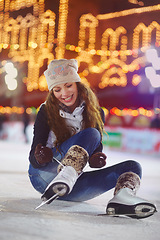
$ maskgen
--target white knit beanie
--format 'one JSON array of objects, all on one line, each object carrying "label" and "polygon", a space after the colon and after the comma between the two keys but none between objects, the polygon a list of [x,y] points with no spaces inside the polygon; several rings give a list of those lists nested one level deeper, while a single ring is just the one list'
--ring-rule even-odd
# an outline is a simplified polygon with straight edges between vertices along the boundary
[{"label": "white knit beanie", "polygon": [[80,82],[81,79],[80,78],[77,72],[78,71],[78,67],[77,60],[75,59],[69,59],[71,60],[63,59],[59,59],[61,60],[54,59],[56,60],[52,60],[47,69],[44,73],[45,76],[47,81],[49,91],[53,89],[52,88],[59,84],[70,82]]}]

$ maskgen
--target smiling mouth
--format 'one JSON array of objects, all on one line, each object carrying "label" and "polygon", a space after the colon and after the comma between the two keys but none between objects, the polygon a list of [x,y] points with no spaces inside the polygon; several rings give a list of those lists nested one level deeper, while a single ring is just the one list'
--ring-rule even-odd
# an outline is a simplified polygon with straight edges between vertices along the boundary
[{"label": "smiling mouth", "polygon": [[73,95],[70,96],[66,98],[62,98],[64,102],[65,101],[67,102],[70,101],[73,97]]}]

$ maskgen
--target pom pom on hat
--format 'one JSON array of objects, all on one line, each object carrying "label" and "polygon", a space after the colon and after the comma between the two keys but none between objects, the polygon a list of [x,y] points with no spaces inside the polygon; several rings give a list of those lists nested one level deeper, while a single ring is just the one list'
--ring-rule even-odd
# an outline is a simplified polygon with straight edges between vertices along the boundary
[{"label": "pom pom on hat", "polygon": [[45,76],[47,81],[49,91],[53,89],[52,88],[59,84],[70,82],[80,82],[81,79],[80,78],[77,72],[78,71],[78,67],[77,60],[75,59],[68,59],[70,60],[64,59],[59,59],[61,60],[54,59],[56,60],[52,60],[50,64],[49,63],[48,68],[44,73]]}]

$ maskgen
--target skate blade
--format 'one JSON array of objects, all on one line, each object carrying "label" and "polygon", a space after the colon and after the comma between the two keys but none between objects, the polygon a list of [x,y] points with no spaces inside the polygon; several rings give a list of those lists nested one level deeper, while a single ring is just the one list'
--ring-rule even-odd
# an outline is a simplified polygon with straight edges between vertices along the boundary
[{"label": "skate blade", "polygon": [[49,202],[54,200],[58,198],[60,195],[59,194],[60,192],[57,193],[52,196],[52,197],[45,201],[44,201],[39,205],[34,209],[36,210],[38,209]]},{"label": "skate blade", "polygon": [[152,215],[156,212],[157,212],[157,211],[154,205],[138,204],[140,205],[135,206],[134,208],[134,212],[130,213],[125,212],[123,213],[124,212],[119,213],[117,208],[109,207],[106,211],[106,216],[126,216],[139,219],[142,218],[146,218]]}]

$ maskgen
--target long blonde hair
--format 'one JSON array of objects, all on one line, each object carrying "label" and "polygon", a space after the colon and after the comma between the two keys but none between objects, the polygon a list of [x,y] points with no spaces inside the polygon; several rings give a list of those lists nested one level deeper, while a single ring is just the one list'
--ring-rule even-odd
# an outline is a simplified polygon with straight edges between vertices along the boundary
[{"label": "long blonde hair", "polygon": [[[83,129],[90,127],[97,128],[100,132],[102,137],[103,128],[103,124],[104,126],[101,116],[101,109],[99,105],[97,97],[91,89],[91,88],[84,84],[80,82],[77,83],[78,92],[78,96],[80,99],[85,101],[85,109],[83,112]],[[57,147],[66,140],[71,137],[71,133],[68,128],[66,124],[65,119],[60,116],[59,113],[59,102],[54,95],[52,91],[50,91],[46,100],[46,110],[48,118],[48,123],[50,128],[55,134],[57,139],[55,144],[56,146]]]}]

